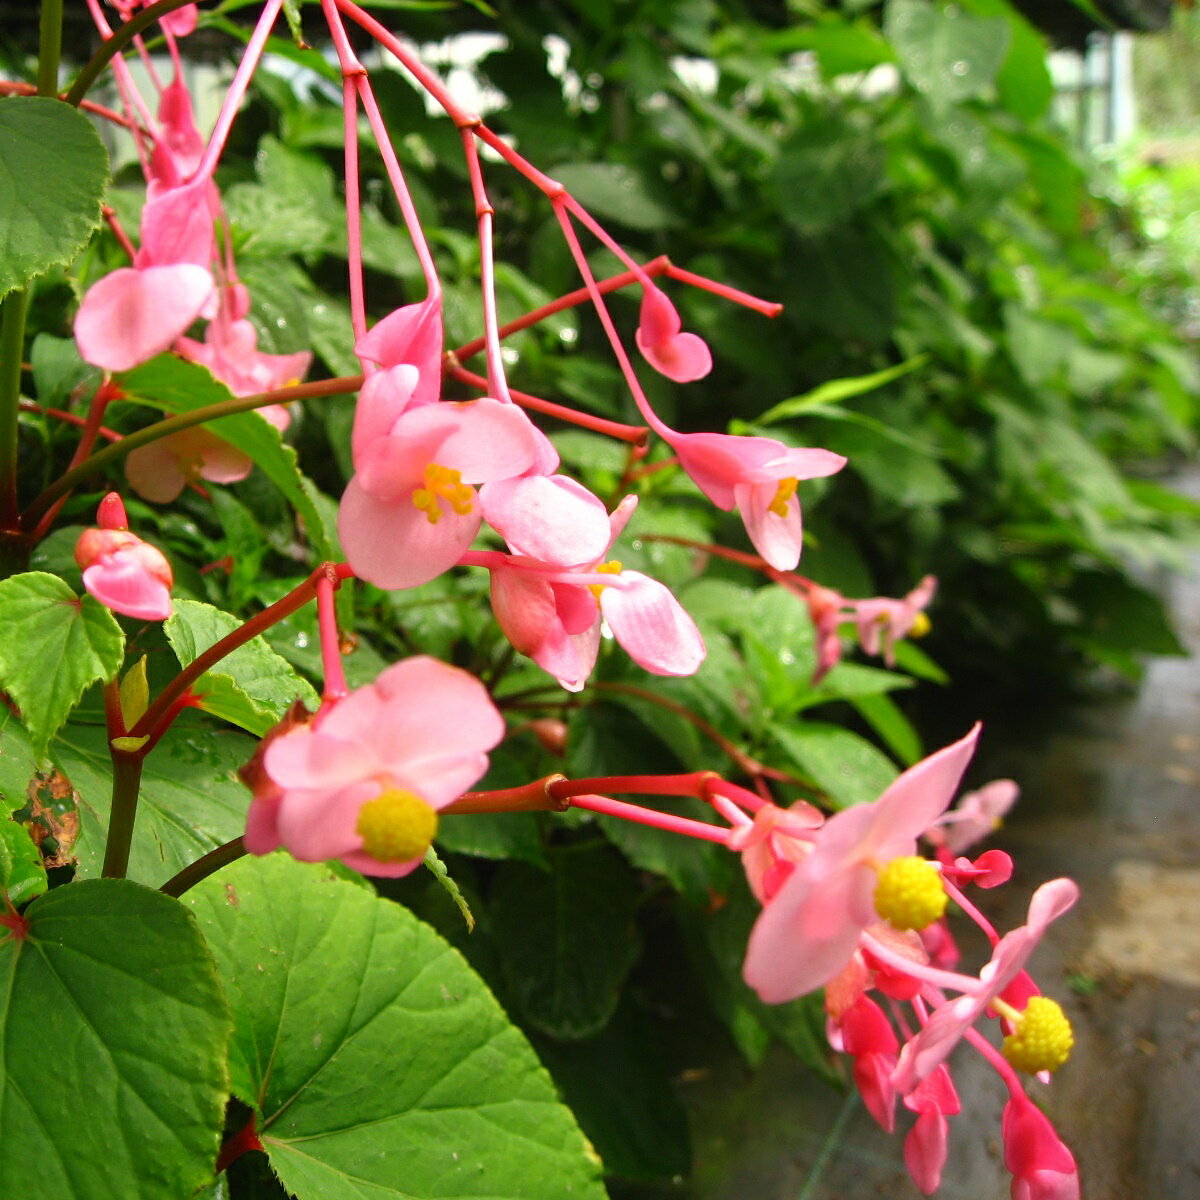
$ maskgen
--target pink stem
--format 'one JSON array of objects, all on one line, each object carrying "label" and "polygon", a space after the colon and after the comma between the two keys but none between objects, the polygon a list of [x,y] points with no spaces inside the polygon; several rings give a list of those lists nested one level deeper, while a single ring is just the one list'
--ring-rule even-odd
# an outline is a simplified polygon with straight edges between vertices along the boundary
[{"label": "pink stem", "polygon": [[979,927],[984,933],[993,947],[997,945],[1000,939],[998,932],[982,913],[966,896],[957,886],[952,883],[943,874],[941,883],[947,894]]},{"label": "pink stem", "polygon": [[628,357],[571,223],[570,216],[561,198],[553,202],[553,208],[572,254],[583,278],[593,304],[625,380],[643,417],[654,431],[666,439],[673,431],[660,420],[649,405]]},{"label": "pink stem", "polygon": [[496,311],[492,227],[494,211],[487,197],[473,129],[463,125],[460,129],[477,218],[480,253],[481,288],[489,390],[489,394],[504,402],[512,403],[501,355],[499,324]]},{"label": "pink stem", "polygon": [[709,799],[717,796],[731,801],[752,812],[756,812],[766,806],[767,802],[754,792],[723,779],[713,779],[708,786]]},{"label": "pink stem", "polygon": [[771,318],[778,316],[783,310],[783,305],[777,302],[767,301],[740,290],[672,265],[667,270],[668,277],[709,292],[751,309]]},{"label": "pink stem", "polygon": [[701,822],[659,812],[598,795],[583,794],[570,797],[571,806],[627,820],[676,833],[722,844],[728,844],[730,831]]},{"label": "pink stem", "polygon": [[324,673],[323,701],[337,701],[348,694],[344,673],[334,597],[335,593],[335,581],[327,574],[318,578],[315,584],[321,655]]},{"label": "pink stem", "polygon": [[283,0],[267,0],[230,85],[203,156],[192,178],[196,180],[211,179],[240,105],[279,13]]},{"label": "pink stem", "polygon": [[936,968],[916,962],[897,953],[865,931],[861,936],[862,943],[874,957],[894,968],[901,974],[922,980],[936,987],[951,989],[960,993],[970,993],[979,991],[980,983],[978,978]]},{"label": "pink stem", "polygon": [[[649,431],[643,426],[631,426],[570,409],[524,392],[513,389],[509,394],[514,401],[521,406],[602,434],[637,445],[644,444]],[[486,379],[459,366],[452,366],[449,372],[450,376],[486,392],[489,385]]]}]

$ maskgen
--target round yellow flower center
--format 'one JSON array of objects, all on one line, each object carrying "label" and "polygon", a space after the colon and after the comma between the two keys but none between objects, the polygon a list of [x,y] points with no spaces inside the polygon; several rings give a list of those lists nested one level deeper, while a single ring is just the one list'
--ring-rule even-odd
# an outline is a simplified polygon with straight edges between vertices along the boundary
[{"label": "round yellow flower center", "polygon": [[890,861],[879,870],[874,899],[876,911],[897,930],[919,930],[925,928],[943,915],[948,902],[938,870],[932,863],[920,856],[903,856]]},{"label": "round yellow flower center", "polygon": [[435,463],[429,463],[424,470],[425,486],[414,490],[412,500],[415,507],[424,512],[430,524],[436,524],[442,515],[441,501],[448,503],[456,514],[465,515],[473,510],[474,488],[461,482],[461,472]]},{"label": "round yellow flower center", "polygon": [[781,517],[786,517],[789,502],[795,494],[799,481],[797,477],[789,477],[779,480],[774,498],[768,506],[769,511]]},{"label": "round yellow flower center", "polygon": [[914,618],[908,634],[909,638],[920,638],[926,636],[929,632],[931,628],[931,622],[928,616],[923,612],[918,612]]},{"label": "round yellow flower center", "polygon": [[403,789],[388,789],[361,807],[355,829],[363,840],[363,850],[378,861],[387,863],[408,861],[424,855],[437,832],[438,818],[436,811],[417,794]]},{"label": "round yellow flower center", "polygon": [[1001,1048],[1002,1055],[1017,1069],[1032,1074],[1042,1071],[1055,1071],[1067,1061],[1073,1046],[1073,1033],[1071,1024],[1058,1003],[1048,997],[1033,996],[1017,1020],[1015,1032],[1004,1039]]},{"label": "round yellow flower center", "polygon": [[[622,563],[618,560],[612,560],[608,562],[599,564],[592,569],[596,572],[603,574],[619,574],[623,568]],[[599,602],[601,592],[605,585],[598,584],[588,585],[589,589]]]}]

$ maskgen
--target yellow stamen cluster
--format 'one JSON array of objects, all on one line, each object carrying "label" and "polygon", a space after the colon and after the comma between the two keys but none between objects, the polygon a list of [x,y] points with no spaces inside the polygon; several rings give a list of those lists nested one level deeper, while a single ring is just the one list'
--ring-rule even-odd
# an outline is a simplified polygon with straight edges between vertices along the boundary
[{"label": "yellow stamen cluster", "polygon": [[363,850],[381,863],[404,862],[423,856],[437,832],[438,818],[436,811],[415,793],[401,789],[388,789],[361,807],[355,829],[363,840]]},{"label": "yellow stamen cluster", "polygon": [[413,506],[425,513],[430,524],[436,524],[442,515],[442,509],[439,500],[447,502],[458,516],[471,513],[475,494],[472,487],[461,482],[461,471],[430,462],[424,470],[425,487],[415,489],[412,495]]},{"label": "yellow stamen cluster", "polygon": [[[622,571],[623,567],[622,563],[618,560],[612,560],[608,562],[596,565],[593,569],[595,572],[603,574],[618,574]],[[598,601],[602,590],[605,585],[594,584],[589,586],[589,589]]]},{"label": "yellow stamen cluster", "polygon": [[947,904],[947,899],[938,870],[932,863],[922,857],[913,855],[894,858],[880,869],[874,896],[876,912],[898,930],[919,930],[925,928],[943,915]]},{"label": "yellow stamen cluster", "polygon": [[789,502],[795,494],[799,481],[797,477],[788,477],[779,481],[775,495],[768,507],[769,511],[781,517],[787,517],[787,507]]},{"label": "yellow stamen cluster", "polygon": [[918,612],[915,616],[908,633],[908,637],[913,638],[920,638],[926,636],[929,632],[931,628],[931,622],[928,616],[923,612]]},{"label": "yellow stamen cluster", "polygon": [[1055,1071],[1067,1061],[1073,1046],[1073,1032],[1070,1022],[1057,1002],[1045,996],[1033,996],[1017,1020],[1015,1032],[1004,1039],[1001,1048],[1002,1055],[1017,1069],[1032,1074],[1042,1071]]}]

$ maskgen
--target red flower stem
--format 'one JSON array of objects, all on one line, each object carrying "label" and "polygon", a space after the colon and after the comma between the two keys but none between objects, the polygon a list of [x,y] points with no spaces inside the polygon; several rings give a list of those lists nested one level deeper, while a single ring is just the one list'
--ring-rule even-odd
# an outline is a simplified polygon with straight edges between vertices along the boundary
[{"label": "red flower stem", "polygon": [[132,260],[136,254],[136,249],[113,209],[105,204],[102,209],[102,214],[116,240],[128,257]]},{"label": "red flower stem", "polygon": [[772,567],[759,556],[727,547],[669,535],[641,534],[642,539],[676,545],[693,549],[740,564],[761,573],[772,581],[790,589],[807,591],[817,586],[811,579],[793,571],[782,571]]},{"label": "red flower stem", "polygon": [[569,805],[569,800],[556,798],[551,792],[550,785],[566,779],[562,774],[552,774],[519,787],[466,793],[441,810],[439,814],[446,815],[538,811],[565,811]]},{"label": "red flower stem", "polygon": [[941,881],[942,885],[950,899],[954,901],[962,910],[983,932],[993,947],[997,945],[1000,939],[1000,935],[993,925],[983,914],[967,897],[961,889],[947,879],[943,873]]},{"label": "red flower stem", "polygon": [[460,131],[476,214],[480,252],[481,291],[487,366],[488,394],[504,402],[511,402],[501,351],[495,295],[493,234],[492,229],[494,211],[488,199],[474,134],[474,126],[460,125]]},{"label": "red flower stem", "polygon": [[478,119],[458,106],[439,79],[385,27],[350,0],[335,0],[338,10],[362,28],[391,53],[459,127],[475,123]]},{"label": "red flower stem", "polygon": [[337,584],[327,573],[316,579],[316,597],[320,642],[320,647],[324,676],[323,701],[335,701],[347,695],[348,689],[345,680],[334,596]]},{"label": "red flower stem", "polygon": [[132,752],[118,749],[110,743],[110,755],[112,763],[112,792],[104,858],[101,873],[104,878],[122,878],[126,876],[138,804],[144,755],[140,750]]},{"label": "red flower stem", "polygon": [[782,304],[761,299],[745,292],[678,267],[671,264],[667,270],[667,275],[671,278],[717,295],[771,318],[778,316],[783,310]]},{"label": "red flower stem", "polygon": [[22,516],[22,523],[25,528],[34,527],[51,504],[101,468],[124,457],[130,451],[176,432],[230,415],[263,407],[270,404],[287,403],[306,398],[347,394],[359,390],[363,382],[362,374],[290,386],[251,396],[234,398],[190,412],[170,417],[123,437],[118,441],[94,454],[50,485],[31,503]]},{"label": "red flower stem", "polygon": [[[64,97],[67,103],[79,106],[90,87],[104,70],[138,34],[164,16],[184,7],[193,0],[160,0],[143,9],[113,32],[101,18],[96,24],[105,38],[105,42],[81,70],[74,83]],[[274,4],[278,0],[268,0]]]},{"label": "red flower stem", "polygon": [[102,692],[106,729],[110,741],[115,738],[125,736],[126,732],[123,715],[120,703],[119,680],[115,677],[104,684]]},{"label": "red flower stem", "polygon": [[[537,324],[550,316],[589,301],[590,297],[587,288],[579,288],[551,302],[531,311],[500,327],[499,332],[501,339]],[[597,288],[605,294],[624,288],[637,280],[636,272],[629,270],[597,282]],[[464,361],[472,357],[485,348],[485,339],[481,337],[472,340],[452,352],[454,359]],[[647,276],[655,276],[667,273],[670,268],[669,260],[664,254],[648,262],[642,270]]]},{"label": "red flower stem", "polygon": [[[631,426],[568,408],[521,391],[513,389],[510,393],[511,399],[520,406],[635,445],[644,444],[649,432],[645,426]],[[454,364],[449,371],[450,377],[486,392],[488,388],[488,382],[485,378]]]},{"label": "red flower stem", "polygon": [[361,207],[358,144],[358,95],[367,73],[351,48],[340,19],[330,0],[321,0],[321,6],[333,40],[343,78],[344,178],[346,211],[348,276],[352,330],[356,341],[367,331],[362,258]]},{"label": "red flower stem", "polygon": [[319,581],[324,578],[337,583],[353,577],[353,572],[346,563],[337,564],[326,562],[315,569],[307,579],[278,601],[246,621],[238,628],[217,642],[181,671],[162,691],[130,731],[130,737],[147,736],[154,740],[161,735],[160,725],[169,724],[173,708],[203,674],[227,655],[314,599]]},{"label": "red flower stem", "polygon": [[732,803],[751,812],[756,812],[766,806],[766,802],[758,795],[738,785],[722,779],[715,779],[710,782],[708,789],[708,798],[715,804],[718,798]]},{"label": "red flower stem", "polygon": [[212,178],[239,107],[263,52],[265,45],[278,16],[283,0],[267,0],[227,91],[204,153],[190,181]]},{"label": "red flower stem", "polygon": [[[121,395],[119,390],[107,380],[100,384],[93,395],[86,419],[83,424],[80,438],[68,466],[68,470],[78,467],[91,453],[100,431],[103,417],[109,403]],[[30,536],[33,541],[40,541],[46,534],[70,493],[59,497],[45,513]]]},{"label": "red flower stem", "polygon": [[236,1133],[230,1136],[222,1145],[215,1167],[215,1173],[219,1174],[226,1169],[238,1158],[250,1151],[263,1150],[263,1145],[257,1134],[255,1126],[256,1114],[252,1113],[245,1125]]},{"label": "red flower stem", "polygon": [[239,836],[207,853],[184,868],[158,889],[165,894],[178,898],[192,887],[218,870],[246,854],[243,837]]},{"label": "red flower stem", "polygon": [[637,407],[652,430],[664,438],[672,432],[653,411],[643,391],[601,294],[573,227],[563,195],[552,203],[553,209],[562,229],[569,248],[585,283],[594,308],[600,320],[620,369]]},{"label": "red flower stem", "polygon": [[702,822],[655,811],[599,795],[586,794],[572,797],[570,802],[573,807],[579,808],[680,834],[727,845],[731,831]]},{"label": "red flower stem", "polygon": [[547,785],[550,792],[557,798],[569,798],[596,792],[612,792],[648,795],[662,795],[679,796],[703,799],[708,780],[718,777],[712,771],[699,771],[685,774],[663,775],[636,775],[586,778],[579,780],[562,779]]}]

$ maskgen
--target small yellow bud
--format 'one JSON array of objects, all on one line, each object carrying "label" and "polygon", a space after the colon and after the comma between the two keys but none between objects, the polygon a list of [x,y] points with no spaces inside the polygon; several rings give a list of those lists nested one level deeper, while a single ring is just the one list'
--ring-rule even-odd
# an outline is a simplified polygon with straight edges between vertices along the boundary
[{"label": "small yellow bud", "polygon": [[876,911],[897,930],[919,930],[925,928],[943,915],[948,902],[938,870],[932,863],[922,857],[913,855],[895,858],[880,869],[874,897]]},{"label": "small yellow bud", "polygon": [[768,507],[769,511],[781,517],[787,517],[787,507],[789,502],[795,494],[799,481],[797,477],[789,477],[779,481],[775,495]]},{"label": "small yellow bud", "polygon": [[437,832],[438,818],[436,811],[415,793],[401,789],[389,789],[362,805],[355,829],[363,839],[363,851],[382,863],[403,862],[423,856]]},{"label": "small yellow bud", "polygon": [[1055,1071],[1067,1061],[1073,1046],[1073,1032],[1070,1022],[1057,1002],[1045,996],[1033,996],[1016,1022],[1015,1032],[1004,1039],[1001,1048],[1002,1055],[1017,1069],[1032,1074],[1042,1071]]}]

